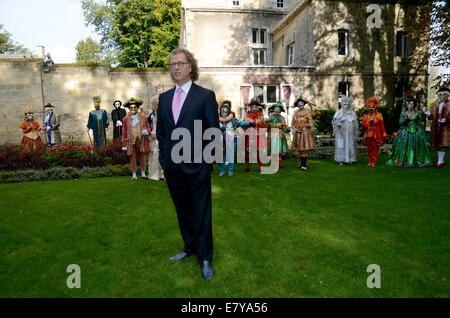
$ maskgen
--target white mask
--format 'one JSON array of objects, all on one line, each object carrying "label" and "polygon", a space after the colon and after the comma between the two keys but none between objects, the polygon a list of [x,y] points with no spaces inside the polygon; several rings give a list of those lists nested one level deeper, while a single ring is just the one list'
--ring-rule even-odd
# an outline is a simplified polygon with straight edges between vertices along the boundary
[{"label": "white mask", "polygon": [[414,102],[412,101],[407,101],[406,104],[407,109],[410,110],[414,107]]}]

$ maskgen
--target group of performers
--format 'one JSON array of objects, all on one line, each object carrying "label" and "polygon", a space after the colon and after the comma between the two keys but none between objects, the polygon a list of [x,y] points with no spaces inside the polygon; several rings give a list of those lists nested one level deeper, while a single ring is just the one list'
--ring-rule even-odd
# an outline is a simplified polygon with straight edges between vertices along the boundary
[{"label": "group of performers", "polygon": [[[253,127],[256,132],[256,139],[245,134],[245,171],[249,172],[251,167],[249,149],[266,150],[270,153],[272,143],[278,143],[279,159],[279,168],[288,151],[288,143],[285,134],[292,133],[291,149],[297,150],[300,158],[300,170],[307,170],[307,161],[310,151],[316,147],[312,114],[306,105],[310,103],[306,98],[299,96],[293,106],[298,109],[293,114],[290,128],[281,114],[286,111],[283,105],[280,101],[268,107],[269,118],[264,118],[263,110],[267,107],[255,98],[246,105],[247,109],[243,121],[237,119],[229,100],[219,101],[219,119],[223,137],[223,162],[219,164],[219,176],[225,175],[227,167],[229,177],[233,174],[237,137],[235,128],[241,127],[245,130]],[[450,90],[442,86],[437,93],[439,99],[431,105],[431,110],[420,110],[416,99],[411,91],[407,91],[399,121],[400,127],[396,134],[386,165],[398,167],[428,167],[433,165],[429,144],[437,150],[438,160],[435,166],[440,167],[444,166],[444,159],[449,141],[450,102],[449,98]],[[114,126],[113,139],[122,143],[122,149],[129,156],[132,173],[132,181],[136,181],[137,161],[143,179],[164,180],[163,172],[159,163],[159,150],[156,136],[158,96],[151,98],[152,111],[147,118],[140,108],[142,101],[132,98],[123,104],[124,109],[120,100],[114,101],[111,116]],[[334,160],[341,165],[356,163],[357,141],[359,134],[359,120],[353,108],[353,97],[341,96],[340,101],[341,108],[334,114],[332,123],[335,140],[335,151]],[[55,106],[49,103],[45,106],[45,116],[42,128],[34,118],[33,111],[29,108],[25,109],[25,119],[19,126],[23,131],[22,146],[31,151],[44,146],[38,132],[43,130],[47,145],[55,145],[61,143],[60,124],[60,117],[54,113]],[[386,133],[382,114],[377,110],[378,100],[373,95],[366,102],[369,112],[365,114],[361,125],[365,130],[363,137],[363,144],[368,147],[369,166],[377,166],[379,148],[388,138]],[[89,114],[86,133],[93,132],[93,145],[100,147],[106,145],[106,132],[109,125],[109,121],[106,110],[100,108],[101,97],[93,96],[94,108]],[[428,142],[425,131],[422,125],[426,118],[432,120],[430,142]],[[270,131],[274,128],[278,128],[278,137],[273,141]],[[257,151],[257,160],[260,172],[263,169],[259,151]],[[267,129],[268,135],[258,134],[261,128]]]}]

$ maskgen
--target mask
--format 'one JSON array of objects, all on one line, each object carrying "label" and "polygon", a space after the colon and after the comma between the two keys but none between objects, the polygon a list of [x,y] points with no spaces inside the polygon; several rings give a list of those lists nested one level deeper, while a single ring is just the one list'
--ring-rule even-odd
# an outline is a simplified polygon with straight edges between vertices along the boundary
[{"label": "mask", "polygon": [[220,113],[221,117],[225,117],[229,115],[229,109],[226,107],[222,107],[220,111]]},{"label": "mask", "polygon": [[441,102],[442,101],[446,101],[448,98],[448,94],[438,94],[438,96]]},{"label": "mask", "polygon": [[408,110],[411,110],[414,106],[414,102],[412,101],[408,101],[410,102],[406,102],[406,106]]},{"label": "mask", "polygon": [[32,120],[33,118],[33,114],[27,114],[27,116],[28,120]]},{"label": "mask", "polygon": [[120,103],[115,103],[114,106],[115,108],[119,108],[120,107]]},{"label": "mask", "polygon": [[135,106],[130,106],[130,110],[131,114],[136,114],[138,112],[138,108]]},{"label": "mask", "polygon": [[251,109],[252,112],[254,112],[258,111],[258,106],[256,105],[252,105],[250,109]]}]

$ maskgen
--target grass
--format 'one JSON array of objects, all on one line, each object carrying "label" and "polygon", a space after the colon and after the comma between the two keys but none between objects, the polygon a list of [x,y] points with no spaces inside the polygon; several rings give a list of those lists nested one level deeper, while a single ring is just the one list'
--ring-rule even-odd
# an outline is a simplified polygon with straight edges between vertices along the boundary
[{"label": "grass", "polygon": [[[273,175],[259,175],[254,165],[252,173],[244,173],[242,164],[237,166],[233,177],[218,177],[218,168],[214,170],[212,178],[214,254],[213,263],[217,275],[210,281],[203,280],[195,256],[179,262],[170,262],[166,259],[183,248],[173,205],[165,183],[153,181],[130,182],[130,177],[116,177],[62,181],[32,182],[0,185],[0,297],[316,297],[450,297],[449,272],[449,168],[404,169],[383,166],[385,157],[379,157],[379,167],[367,168],[367,158],[361,157],[355,165],[341,167],[330,160],[309,160],[307,173],[299,170],[297,160],[289,159],[281,171]],[[379,264],[381,268],[381,289],[371,289],[366,286],[368,264]],[[69,289],[66,285],[68,264],[78,264],[81,269],[81,289]]]}]

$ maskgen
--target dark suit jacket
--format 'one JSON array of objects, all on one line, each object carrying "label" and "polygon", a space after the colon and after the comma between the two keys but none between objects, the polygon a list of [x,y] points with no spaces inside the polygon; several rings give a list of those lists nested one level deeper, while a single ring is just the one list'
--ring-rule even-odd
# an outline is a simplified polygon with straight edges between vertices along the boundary
[{"label": "dark suit jacket", "polygon": [[181,162],[180,166],[183,172],[190,174],[198,172],[203,168],[211,169],[211,165],[205,162],[203,158],[201,163],[195,163],[194,160],[194,120],[202,120],[202,136],[195,136],[202,141],[202,151],[207,144],[212,141],[203,141],[203,134],[205,130],[212,127],[219,128],[218,106],[214,92],[193,83],[186,97],[176,125],[174,122],[172,108],[172,103],[175,87],[159,95],[159,101],[157,113],[157,135],[160,151],[159,157],[160,163],[163,169],[168,172],[175,171],[177,166],[173,161],[171,157],[172,148],[180,141],[176,140],[171,140],[172,131],[176,128],[185,128],[190,132],[191,138],[191,159],[190,163]]}]

